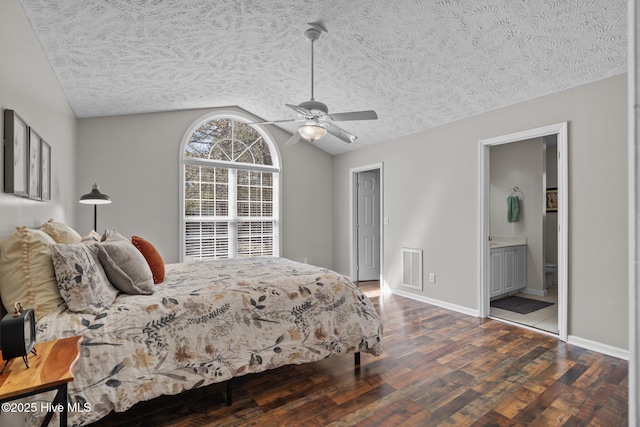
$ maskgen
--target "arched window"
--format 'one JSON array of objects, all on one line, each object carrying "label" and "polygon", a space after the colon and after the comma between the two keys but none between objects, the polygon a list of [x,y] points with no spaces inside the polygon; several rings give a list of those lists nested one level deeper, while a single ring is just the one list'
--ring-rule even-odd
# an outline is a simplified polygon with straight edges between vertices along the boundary
[{"label": "arched window", "polygon": [[183,142],[181,161],[183,169],[182,178],[182,259],[218,259],[257,256],[279,256],[279,183],[280,163],[277,148],[267,134],[245,123],[245,117],[225,115],[219,113],[197,121],[187,133]]}]

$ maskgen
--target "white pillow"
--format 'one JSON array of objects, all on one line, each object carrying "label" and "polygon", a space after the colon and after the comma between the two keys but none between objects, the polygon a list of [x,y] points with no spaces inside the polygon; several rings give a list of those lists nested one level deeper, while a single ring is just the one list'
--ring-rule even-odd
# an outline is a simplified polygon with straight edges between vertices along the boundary
[{"label": "white pillow", "polygon": [[83,237],[82,239],[82,243],[89,243],[100,242],[102,239],[102,235],[101,235],[94,230],[91,230],[88,235]]},{"label": "white pillow", "polygon": [[64,244],[76,244],[82,242],[82,236],[70,227],[62,223],[54,221],[55,220],[51,219],[40,226],[40,229],[52,237],[55,243]]}]

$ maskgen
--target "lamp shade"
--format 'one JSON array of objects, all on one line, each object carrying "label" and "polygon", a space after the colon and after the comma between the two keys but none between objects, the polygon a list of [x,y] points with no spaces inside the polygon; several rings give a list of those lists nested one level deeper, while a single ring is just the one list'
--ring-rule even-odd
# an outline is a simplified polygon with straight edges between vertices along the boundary
[{"label": "lamp shade", "polygon": [[304,138],[312,142],[320,139],[324,137],[327,132],[325,128],[317,124],[306,124],[298,129],[298,133]]},{"label": "lamp shade", "polygon": [[100,192],[98,184],[93,184],[91,192],[86,194],[82,195],[79,202],[83,204],[91,204],[95,205],[100,204],[108,204],[112,202],[109,196]]}]

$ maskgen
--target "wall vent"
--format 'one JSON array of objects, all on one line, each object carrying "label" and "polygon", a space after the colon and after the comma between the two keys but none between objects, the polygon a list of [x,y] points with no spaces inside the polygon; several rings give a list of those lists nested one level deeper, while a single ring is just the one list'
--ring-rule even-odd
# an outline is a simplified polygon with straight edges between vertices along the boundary
[{"label": "wall vent", "polygon": [[420,249],[402,248],[402,285],[413,289],[422,290],[423,288],[423,269],[422,265],[423,255],[423,251]]}]

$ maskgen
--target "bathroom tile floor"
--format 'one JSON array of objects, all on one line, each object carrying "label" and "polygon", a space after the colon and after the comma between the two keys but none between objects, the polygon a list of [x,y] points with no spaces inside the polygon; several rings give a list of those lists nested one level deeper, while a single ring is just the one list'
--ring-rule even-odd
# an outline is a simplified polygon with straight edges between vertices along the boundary
[{"label": "bathroom tile floor", "polygon": [[554,303],[555,304],[528,314],[520,314],[506,310],[490,307],[490,315],[495,318],[502,319],[532,327],[556,334],[559,333],[558,324],[558,292],[557,285],[553,285],[548,290],[548,295],[543,297],[529,294],[521,293],[515,294],[521,297],[545,301]]}]

